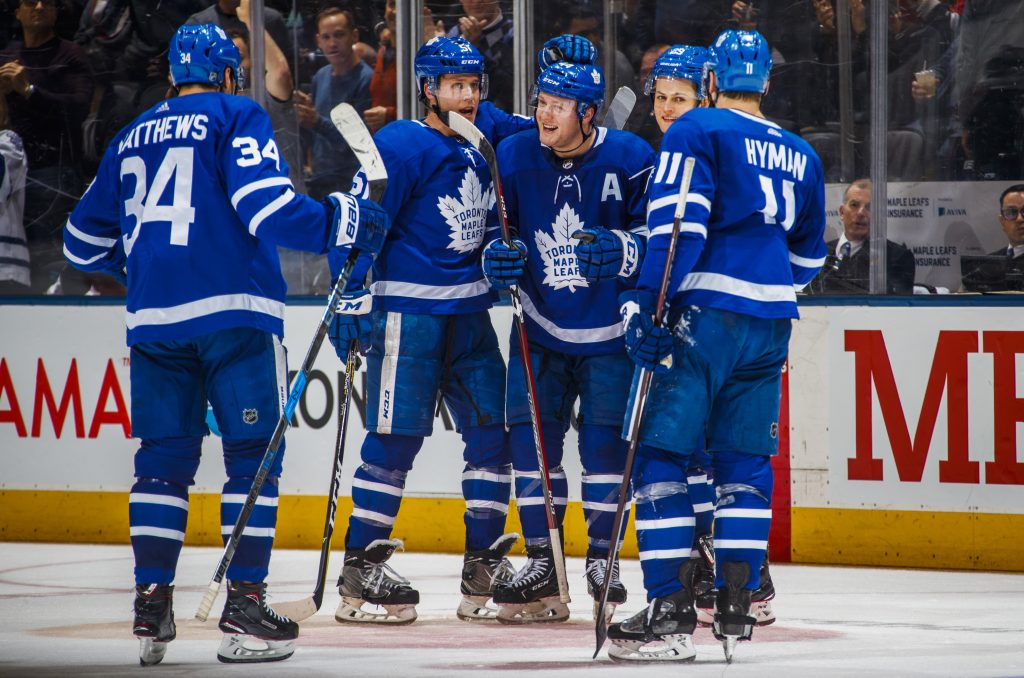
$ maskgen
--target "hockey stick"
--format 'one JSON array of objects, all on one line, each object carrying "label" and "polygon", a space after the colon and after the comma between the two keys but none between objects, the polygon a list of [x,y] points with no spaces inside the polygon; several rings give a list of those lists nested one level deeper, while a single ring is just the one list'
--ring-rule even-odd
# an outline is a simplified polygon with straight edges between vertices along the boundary
[{"label": "hockey stick", "polygon": [[622,86],[617,91],[615,96],[606,110],[600,126],[622,130],[633,109],[637,98],[636,94],[627,86]]},{"label": "hockey stick", "polygon": [[313,594],[300,600],[283,602],[271,605],[277,613],[297,622],[307,619],[316,613],[321,607],[325,590],[331,543],[334,529],[347,429],[348,413],[351,400],[353,378],[358,366],[357,341],[350,341],[348,348],[348,355],[342,393],[339,400],[338,427],[331,482],[328,494],[328,502],[316,582]]},{"label": "hockey stick", "polygon": [[[610,583],[618,555],[620,545],[626,499],[629,488],[634,458],[639,442],[639,433],[647,397],[653,374],[650,370],[642,369],[640,382],[636,391],[629,422],[628,439],[630,443],[625,462],[611,538],[595,628],[596,638],[596,647],[593,657],[597,657],[606,640],[608,619],[605,612],[607,604]],[[690,187],[695,160],[692,156],[685,159],[667,255],[657,300],[654,321],[655,327],[662,325],[672,266],[675,255],[678,237]]]},{"label": "hockey stick", "polygon": [[[509,289],[511,297],[519,348],[519,353],[523,368],[530,410],[532,428],[546,510],[548,527],[560,599],[561,603],[569,603],[568,585],[556,511],[552,498],[550,475],[541,430],[540,419],[525,327],[525,321],[518,286],[513,284]],[[512,242],[505,203],[494,148],[475,125],[454,111],[448,114],[448,126],[478,149],[487,163],[495,193],[503,240],[510,248]]]},{"label": "hockey stick", "polygon": [[[277,454],[285,432],[288,428],[330,324],[336,313],[337,302],[348,284],[360,252],[353,247],[346,260],[343,269],[329,295],[325,310],[299,370],[293,378],[288,397],[252,484],[224,550],[221,560],[196,612],[195,619],[206,622],[225,575]],[[378,201],[386,188],[387,172],[367,129],[353,108],[347,104],[339,104],[332,112],[332,119],[362,164],[367,178],[371,200]]]}]

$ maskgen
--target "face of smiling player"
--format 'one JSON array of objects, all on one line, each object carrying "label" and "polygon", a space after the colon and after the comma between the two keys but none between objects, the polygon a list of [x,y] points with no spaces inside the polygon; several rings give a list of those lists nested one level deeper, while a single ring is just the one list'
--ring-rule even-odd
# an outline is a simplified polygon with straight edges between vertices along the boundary
[{"label": "face of smiling player", "polygon": [[[471,122],[474,122],[481,95],[480,87],[481,83],[481,76],[474,74],[451,74],[440,76],[434,95],[441,111],[446,112],[453,111],[457,112]],[[428,97],[432,96],[428,91]]]},{"label": "face of smiling player", "polygon": [[570,99],[539,91],[536,106],[535,117],[539,134],[540,142],[557,152],[570,152],[581,147],[584,140],[583,129],[592,130],[590,123],[594,114],[594,108],[589,108],[582,121],[577,117],[577,101]]},{"label": "face of smiling player", "polygon": [[653,99],[653,114],[660,129],[664,133],[677,118],[700,105],[700,101],[697,97],[697,89],[695,83],[682,79],[658,78],[655,82],[655,89]]}]

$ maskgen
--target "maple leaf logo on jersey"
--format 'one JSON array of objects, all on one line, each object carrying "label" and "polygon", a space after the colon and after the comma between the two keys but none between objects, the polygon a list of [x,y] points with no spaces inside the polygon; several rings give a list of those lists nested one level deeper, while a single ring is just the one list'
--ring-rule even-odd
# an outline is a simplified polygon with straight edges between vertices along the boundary
[{"label": "maple leaf logo on jersey", "polygon": [[461,253],[468,253],[477,250],[482,242],[486,226],[488,210],[495,201],[491,187],[484,190],[476,173],[471,169],[467,169],[460,186],[458,197],[445,196],[439,197],[438,208],[450,228],[450,236],[452,241],[447,247]]},{"label": "maple leaf logo on jersey", "polygon": [[579,273],[579,267],[571,234],[584,226],[579,217],[566,202],[556,216],[552,226],[552,236],[539,229],[535,234],[535,242],[543,262],[545,275],[542,282],[556,289],[568,287],[570,292],[575,292],[576,287],[588,287],[588,281]]}]

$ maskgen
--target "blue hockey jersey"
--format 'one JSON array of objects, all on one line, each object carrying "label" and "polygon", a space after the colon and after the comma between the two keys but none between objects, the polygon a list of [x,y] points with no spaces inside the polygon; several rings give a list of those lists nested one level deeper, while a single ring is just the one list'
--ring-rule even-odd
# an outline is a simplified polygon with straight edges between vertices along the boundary
[{"label": "blue hockey jersey", "polygon": [[508,113],[498,108],[492,103],[486,100],[480,102],[474,123],[487,140],[496,148],[500,141],[521,131],[535,128],[535,122],[533,118],[517,114]]},{"label": "blue hockey jersey", "polygon": [[808,143],[765,119],[734,110],[720,109],[695,109],[675,121],[664,136],[650,191],[648,214],[649,240],[638,287],[656,292],[660,288],[686,156],[694,156],[695,162],[670,281],[670,305],[678,308],[684,305],[706,306],[765,318],[798,317],[795,292],[813,278],[824,262],[824,185],[820,160]]},{"label": "blue hockey jersey", "polygon": [[[372,289],[376,310],[436,315],[468,313],[486,310],[496,298],[483,274],[480,262],[480,249],[497,231],[495,200],[488,168],[481,154],[469,144],[456,137],[447,137],[423,122],[399,120],[388,124],[373,137],[388,173],[388,184],[380,202],[391,218],[391,227],[382,250],[372,264]],[[369,196],[364,172],[360,170],[353,181],[353,194]],[[329,257],[332,272],[336,277],[341,267],[345,252],[333,249]],[[352,278],[361,281],[368,260],[364,257]]]},{"label": "blue hockey jersey", "polygon": [[119,132],[107,149],[96,177],[68,219],[64,234],[64,255],[76,267],[86,271],[117,272],[127,266],[128,290],[126,322],[128,344],[182,339],[232,327],[254,327],[282,336],[286,287],[281,274],[276,245],[320,253],[326,251],[334,207],[295,193],[275,142],[269,116],[248,98],[217,93],[196,93],[160,102]]},{"label": "blue hockey jersey", "polygon": [[558,351],[576,355],[607,354],[623,350],[622,330],[617,301],[619,293],[634,286],[636,279],[617,278],[599,282],[586,280],[579,271],[572,233],[584,227],[603,227],[646,236],[645,214],[648,182],[654,162],[654,153],[648,143],[630,133],[597,126],[595,144],[581,157],[562,160],[541,144],[536,130],[523,132],[505,140],[498,150],[498,161],[511,227],[528,246],[527,272],[519,288],[530,341]]}]

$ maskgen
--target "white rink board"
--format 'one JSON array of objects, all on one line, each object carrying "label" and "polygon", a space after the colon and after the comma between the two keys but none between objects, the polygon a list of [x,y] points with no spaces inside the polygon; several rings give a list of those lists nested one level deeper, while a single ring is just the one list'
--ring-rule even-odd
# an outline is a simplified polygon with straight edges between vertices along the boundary
[{"label": "white rink board", "polygon": [[[6,362],[27,434],[19,437],[14,424],[0,421],[0,453],[4,458],[0,489],[29,489],[127,491],[133,482],[133,456],[139,441],[125,437],[120,424],[99,425],[96,437],[89,438],[108,362],[115,375],[126,406],[130,408],[128,349],[125,344],[123,306],[35,306],[1,305],[3,320],[0,324],[0,355]],[[326,339],[315,362],[313,376],[297,413],[298,425],[289,429],[281,493],[295,495],[327,495],[336,436],[337,397],[344,368]],[[427,439],[407,482],[406,495],[461,497],[462,439],[452,430],[445,430],[446,422],[438,417],[432,436]],[[38,438],[32,436],[38,364],[42,361],[56,404],[60,405],[72,361],[76,363],[81,394],[82,436],[77,435],[72,406],[58,437],[46,406],[42,406]],[[293,371],[301,362],[323,310],[319,306],[288,305],[285,322],[285,345],[289,351],[289,366]],[[219,492],[225,479],[218,438],[206,437],[194,492]],[[355,406],[350,415],[341,493],[348,496],[364,433],[361,408]],[[569,430],[564,464],[570,479],[570,498],[578,500],[580,470],[575,431]],[[511,307],[498,307],[491,312],[502,351],[506,356],[512,320]],[[364,400],[364,368],[355,377],[357,399]],[[109,393],[98,409],[117,413],[116,399]],[[0,393],[0,414],[13,408],[9,392]]]},{"label": "white rink board", "polygon": [[[1001,332],[1011,332],[1024,349],[1024,325],[1019,308],[814,306],[801,308],[802,319],[795,328],[790,353],[791,458],[794,507],[896,509],[1011,514],[1024,514],[1024,484],[994,483],[987,463],[995,460],[994,410],[994,359],[989,344]],[[955,377],[942,384],[941,400],[932,398],[928,411],[937,413],[927,448],[924,426],[919,423],[940,334],[944,333],[947,349],[950,336],[976,345],[963,362],[939,360],[941,365],[966,364],[966,380]],[[853,348],[872,333],[881,333],[898,398],[880,395],[877,375],[858,395],[856,362],[865,359]],[[954,400],[954,419],[966,410],[967,463],[977,470],[977,478],[949,472],[945,480],[939,464],[951,455],[949,406],[952,392]],[[858,454],[857,422],[870,433],[871,456],[881,464],[881,479],[855,479],[848,462]],[[1024,398],[1024,355],[1012,359],[1016,398]],[[1024,423],[1016,422],[1015,459],[1024,462]],[[1024,409],[1005,400],[998,407],[1024,418]],[[893,446],[901,448],[902,479]],[[911,457],[924,456],[919,475]],[[863,426],[870,410],[871,428]],[[900,417],[905,421],[906,433],[901,432]],[[904,435],[909,445],[897,442]]]}]

